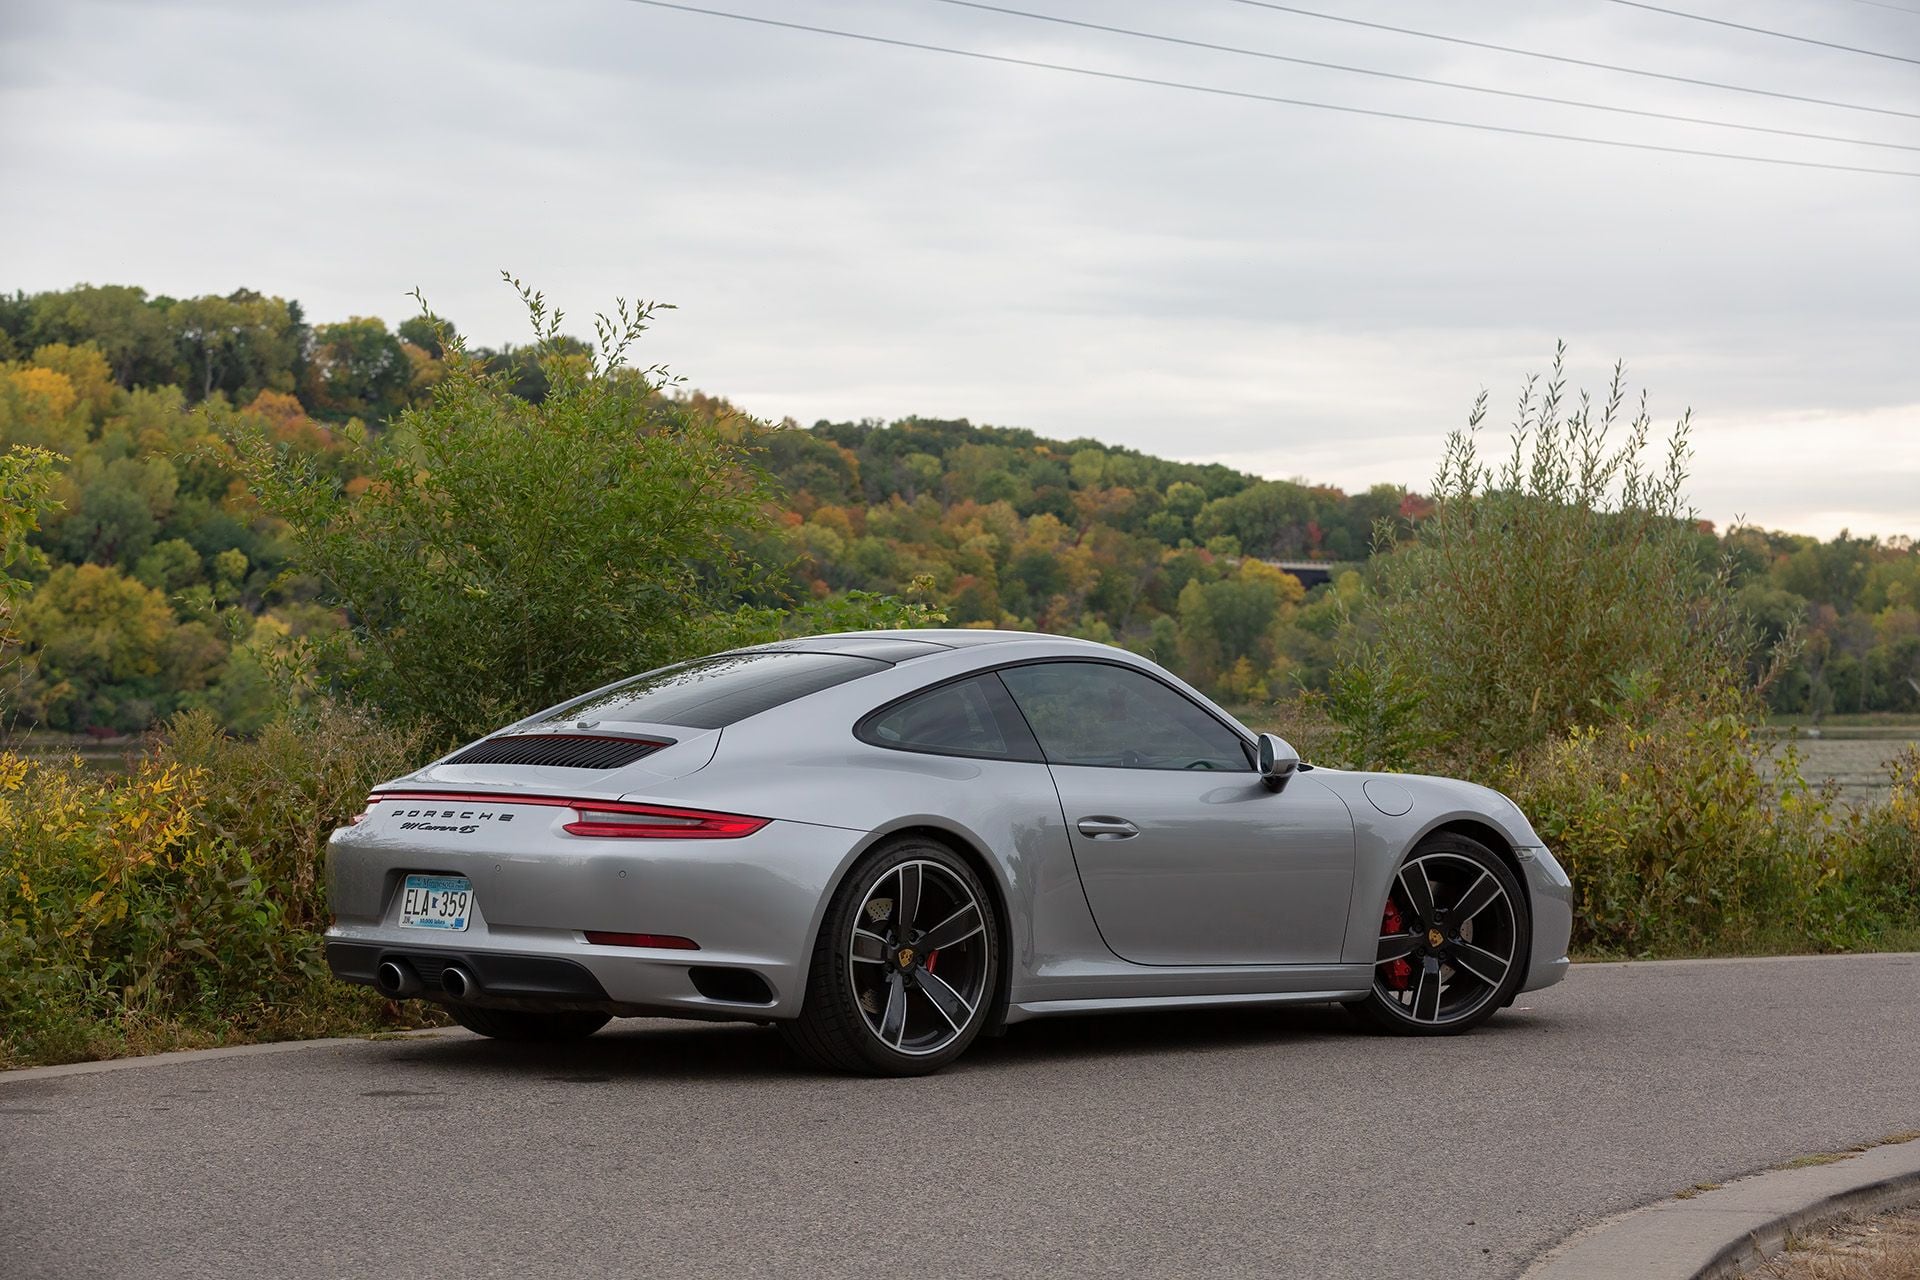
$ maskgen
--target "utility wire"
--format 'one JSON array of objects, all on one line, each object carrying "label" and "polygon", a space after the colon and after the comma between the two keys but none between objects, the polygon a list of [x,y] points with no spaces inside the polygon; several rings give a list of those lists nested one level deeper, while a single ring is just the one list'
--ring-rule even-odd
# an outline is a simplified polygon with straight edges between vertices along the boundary
[{"label": "utility wire", "polygon": [[1307,17],[1558,63],[1627,74],[1648,78],[1863,112],[1920,120],[1920,113],[1826,99],[1648,70],[1525,49],[1397,26],[1262,0],[1229,0],[1234,3]]},{"label": "utility wire", "polygon": [[1898,4],[1888,3],[1884,0],[1853,0],[1853,2],[1883,9],[1920,16],[1920,10]]},{"label": "utility wire", "polygon": [[975,0],[933,0],[943,4],[1181,46],[1436,87],[1646,118],[1818,141],[1920,152],[1920,145],[1830,135],[1632,108],[1429,78],[1209,42],[1027,11]]},{"label": "utility wire", "polygon": [[627,0],[645,6],[869,43],[961,57],[980,61],[1053,71],[1110,81],[1153,86],[1248,101],[1302,107],[1358,116],[1438,125],[1490,133],[1570,142],[1621,149],[1739,161],[1804,169],[1847,172],[1920,179],[1920,171],[1898,170],[1661,145],[1496,125],[1321,102],[1009,56],[800,23],[663,0]]},{"label": "utility wire", "polygon": [[1609,0],[1613,3],[1684,19],[1830,49],[1870,56],[1920,66],[1920,59],[1876,50],[1842,44],[1665,7],[1634,0]]}]

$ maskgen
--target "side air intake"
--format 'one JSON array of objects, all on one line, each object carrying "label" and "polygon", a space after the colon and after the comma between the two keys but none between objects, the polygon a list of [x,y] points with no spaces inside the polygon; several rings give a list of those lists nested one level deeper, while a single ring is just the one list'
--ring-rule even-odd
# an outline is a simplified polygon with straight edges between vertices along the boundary
[{"label": "side air intake", "polygon": [[465,764],[532,765],[589,770],[609,770],[630,764],[672,744],[666,741],[586,735],[520,734],[486,739],[449,758],[446,764]]}]

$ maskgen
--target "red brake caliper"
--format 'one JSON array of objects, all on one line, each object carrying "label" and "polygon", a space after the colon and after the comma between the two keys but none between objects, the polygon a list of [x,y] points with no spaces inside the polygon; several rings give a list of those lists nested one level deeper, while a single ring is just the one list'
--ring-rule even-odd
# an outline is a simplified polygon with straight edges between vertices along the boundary
[{"label": "red brake caliper", "polygon": [[[1392,961],[1386,968],[1386,982],[1392,989],[1403,990],[1409,985],[1413,971],[1409,961],[1403,957]],[[1404,921],[1398,906],[1389,897],[1383,914],[1382,935],[1404,933]]]}]

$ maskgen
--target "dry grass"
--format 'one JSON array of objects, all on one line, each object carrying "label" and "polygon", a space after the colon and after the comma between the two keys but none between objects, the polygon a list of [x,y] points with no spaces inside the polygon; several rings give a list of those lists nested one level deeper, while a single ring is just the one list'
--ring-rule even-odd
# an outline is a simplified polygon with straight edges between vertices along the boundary
[{"label": "dry grass", "polygon": [[1834,1163],[1850,1158],[1853,1152],[1831,1152],[1800,1156],[1773,1167],[1777,1169],[1786,1170],[1804,1168]]},{"label": "dry grass", "polygon": [[1785,1252],[1763,1261],[1747,1272],[1744,1280],[1913,1280],[1920,1275],[1920,1206],[1886,1214],[1851,1218],[1819,1232],[1790,1239]]}]

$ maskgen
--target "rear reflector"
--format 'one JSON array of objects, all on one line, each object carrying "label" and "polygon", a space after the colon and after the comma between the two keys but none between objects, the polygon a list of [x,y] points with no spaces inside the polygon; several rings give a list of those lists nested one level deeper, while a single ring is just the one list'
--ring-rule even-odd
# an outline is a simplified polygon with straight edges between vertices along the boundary
[{"label": "rear reflector", "polygon": [[577,803],[573,806],[576,818],[562,827],[572,835],[600,838],[690,839],[716,839],[737,838],[749,835],[767,825],[768,819],[740,815],[626,803],[592,804]]},{"label": "rear reflector", "polygon": [[682,950],[697,950],[699,945],[692,940],[681,936],[637,933],[593,931],[584,931],[588,943],[599,945]]}]

